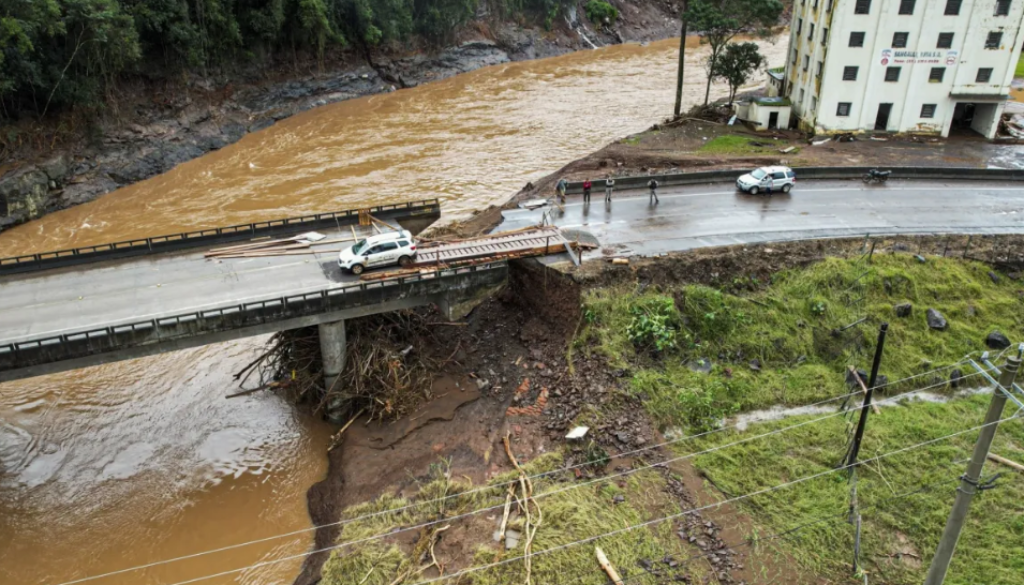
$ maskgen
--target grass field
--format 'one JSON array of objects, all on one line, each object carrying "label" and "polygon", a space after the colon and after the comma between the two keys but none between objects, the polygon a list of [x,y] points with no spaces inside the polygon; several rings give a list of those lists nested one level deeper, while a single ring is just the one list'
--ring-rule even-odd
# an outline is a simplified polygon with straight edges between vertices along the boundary
[{"label": "grass field", "polygon": [[769,143],[770,139],[758,141],[745,136],[731,135],[722,135],[714,138],[708,141],[698,149],[698,152],[708,154],[763,154],[770,153],[777,154],[779,150],[773,145]]},{"label": "grass field", "polygon": [[1024,78],[1024,54],[1022,54],[1016,66],[1015,73],[1015,77]]},{"label": "grass field", "polygon": [[[848,364],[868,369],[880,322],[891,323],[881,372],[892,382],[960,362],[966,354],[985,351],[984,338],[996,329],[1013,339],[1021,337],[1024,315],[1018,284],[1004,277],[995,285],[988,275],[989,269],[981,264],[932,257],[922,264],[910,255],[875,254],[870,264],[863,260],[827,259],[807,269],[776,274],[771,284],[736,278],[726,287],[731,293],[696,285],[667,290],[625,288],[593,290],[586,295],[584,315],[588,325],[576,341],[574,351],[602,354],[615,366],[632,371],[631,388],[644,397],[652,418],[664,426],[681,425],[699,429],[714,426],[723,415],[778,405],[807,404],[849,392],[844,376]],[[921,382],[942,385],[950,370],[902,383],[893,383],[886,391],[898,392]],[[938,309],[950,322],[947,331],[929,330],[925,318],[926,308]],[[893,306],[907,301],[914,305],[910,318],[896,318]]]},{"label": "grass field", "polygon": [[[952,504],[959,475],[963,473],[977,433],[973,432],[868,463],[858,471],[858,495],[861,506],[863,531],[861,563],[871,583],[921,584]],[[850,577],[854,529],[846,520],[851,490],[846,473],[841,471],[743,502],[740,506],[756,518],[760,526],[753,538],[765,538],[763,545],[782,548],[811,573],[833,577],[840,582]],[[833,469],[845,453],[849,428],[841,416],[698,458],[696,463],[721,490],[735,495],[752,492]],[[984,475],[1003,472],[998,488],[983,492],[974,502],[946,582],[952,584],[1012,585],[1024,576],[1024,556],[1017,550],[1024,537],[1024,476],[989,463]],[[982,425],[989,398],[988,393],[943,404],[916,402],[884,408],[880,415],[870,417],[860,458],[866,461],[892,451]],[[1017,461],[1024,461],[1024,423],[1019,419],[1001,424],[993,451]],[[816,418],[811,416],[760,425],[746,433],[717,435],[716,443],[734,441]],[[821,519],[779,541],[766,538]]]}]

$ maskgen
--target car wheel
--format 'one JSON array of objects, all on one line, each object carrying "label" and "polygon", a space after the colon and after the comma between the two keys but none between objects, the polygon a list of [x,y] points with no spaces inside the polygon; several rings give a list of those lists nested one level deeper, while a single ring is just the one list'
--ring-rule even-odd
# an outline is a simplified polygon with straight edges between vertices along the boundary
[{"label": "car wheel", "polygon": [[355,275],[360,275],[364,272],[365,268],[362,264],[356,264],[351,267],[351,272]]},{"label": "car wheel", "polygon": [[784,193],[788,193],[790,192],[792,187],[790,184],[787,184],[782,187],[782,192]]},{"label": "car wheel", "polygon": [[413,262],[411,256],[404,255],[399,258],[398,262],[401,267],[406,268],[410,267]]},{"label": "car wheel", "polygon": [[751,187],[749,191],[749,194],[753,195],[757,195],[759,192],[759,188],[755,186],[753,187]]}]

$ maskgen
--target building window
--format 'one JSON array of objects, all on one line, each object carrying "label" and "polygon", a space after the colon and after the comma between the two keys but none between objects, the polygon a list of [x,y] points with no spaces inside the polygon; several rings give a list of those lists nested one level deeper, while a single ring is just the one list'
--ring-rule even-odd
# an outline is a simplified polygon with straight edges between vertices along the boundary
[{"label": "building window", "polygon": [[811,101],[811,112],[816,111],[817,103],[817,98],[814,96],[812,96]]},{"label": "building window", "polygon": [[1011,0],[997,0],[996,9],[995,16],[1007,16],[1009,13],[1011,4]]},{"label": "building window", "polygon": [[935,104],[923,104],[921,111],[921,118],[934,118],[935,113],[937,105]]},{"label": "building window", "polygon": [[809,70],[809,56],[804,55],[803,67],[803,71],[806,71],[805,72]]},{"label": "building window", "polygon": [[813,10],[817,10],[819,4],[819,0],[814,0],[814,2],[812,8]]},{"label": "building window", "polygon": [[852,103],[848,102],[839,102],[838,105],[836,115],[842,117],[849,117]]},{"label": "building window", "polygon": [[893,34],[892,47],[895,48],[906,48],[908,42],[909,32],[897,32]]},{"label": "building window", "polygon": [[871,0],[856,0],[855,7],[855,14],[869,14],[870,10]]},{"label": "building window", "polygon": [[829,0],[827,8],[827,11],[830,12],[832,11],[834,4],[834,0]]},{"label": "building window", "polygon": [[822,32],[821,44],[826,47],[827,42],[829,29],[823,27]]},{"label": "building window", "polygon": [[822,75],[823,69],[823,62],[819,61],[818,63],[817,61],[816,77],[820,79]]},{"label": "building window", "polygon": [[942,49],[947,49],[951,48],[953,43],[954,33],[950,32],[946,32],[942,33],[939,33],[937,44],[937,48]]},{"label": "building window", "polygon": [[1002,39],[1002,32],[989,32],[985,44],[985,49],[999,49]]},{"label": "building window", "polygon": [[934,67],[930,69],[929,80],[930,83],[940,83],[944,80],[945,67]]},{"label": "building window", "polygon": [[797,49],[793,49],[792,54],[792,63],[795,67],[796,66],[798,61],[798,54]]},{"label": "building window", "polygon": [[962,0],[947,0],[944,15],[959,15],[962,2]]},{"label": "building window", "polygon": [[814,34],[814,30],[815,26],[812,22],[809,26],[809,30],[808,37],[807,35],[808,40],[813,40]]},{"label": "building window", "polygon": [[915,5],[915,0],[901,0],[898,13],[901,15],[912,15],[914,11]]},{"label": "building window", "polygon": [[864,47],[865,32],[851,32],[849,42],[849,47]]},{"label": "building window", "polygon": [[977,73],[976,80],[977,83],[986,83],[990,82],[993,71],[993,68],[979,68]]},{"label": "building window", "polygon": [[886,82],[899,82],[901,67],[895,66],[891,66],[886,68],[885,79]]},{"label": "building window", "polygon": [[798,18],[798,24],[796,33],[799,35],[802,31],[802,26],[803,22],[802,18]]},{"label": "building window", "polygon": [[799,100],[800,103],[803,103],[805,95],[805,91],[804,89],[800,89]]},{"label": "building window", "polygon": [[859,68],[856,66],[845,66],[843,73],[843,81],[856,81],[857,79]]}]

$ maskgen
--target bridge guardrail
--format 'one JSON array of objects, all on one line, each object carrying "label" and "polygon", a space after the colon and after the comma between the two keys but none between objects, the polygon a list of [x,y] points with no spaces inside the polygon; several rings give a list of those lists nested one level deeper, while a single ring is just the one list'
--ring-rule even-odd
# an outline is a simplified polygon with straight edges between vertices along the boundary
[{"label": "bridge guardrail", "polygon": [[[943,180],[999,180],[1024,181],[1024,170],[1010,169],[995,169],[968,167],[921,167],[876,166],[872,167],[793,167],[798,180],[833,180],[858,179],[871,168],[880,168],[892,171],[891,179]],[[750,172],[751,168],[680,173],[657,174],[641,176],[615,177],[615,189],[643,189],[652,178],[657,180],[662,187],[667,186],[727,182],[734,182],[740,175]],[[595,194],[604,190],[605,173],[595,173],[592,179]],[[569,182],[567,192],[574,194],[582,193],[582,181]]]},{"label": "bridge guardrail", "polygon": [[0,371],[12,370],[99,354],[140,346],[224,331],[266,324],[278,321],[354,308],[415,296],[437,295],[476,286],[500,285],[507,278],[508,266],[506,260],[489,263],[459,268],[451,268],[369,282],[363,282],[315,292],[266,299],[229,306],[101,328],[77,331],[0,345]]},{"label": "bridge guardrail", "polygon": [[[4,258],[0,258],[0,275],[28,272],[118,258],[173,251],[213,244],[250,239],[257,237],[281,235],[292,235],[306,231],[358,223],[359,210],[355,209],[222,227],[97,245]],[[369,209],[370,214],[382,220],[397,220],[429,215],[440,215],[440,202],[437,198],[396,204],[376,206]]]}]

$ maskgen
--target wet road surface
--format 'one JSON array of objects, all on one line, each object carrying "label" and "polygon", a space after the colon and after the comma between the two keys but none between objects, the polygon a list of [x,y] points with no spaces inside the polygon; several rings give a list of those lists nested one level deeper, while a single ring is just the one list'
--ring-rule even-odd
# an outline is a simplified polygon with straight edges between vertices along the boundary
[{"label": "wet road surface", "polygon": [[[646,190],[618,192],[609,207],[603,202],[603,192],[594,194],[590,205],[584,205],[581,199],[570,199],[563,214],[553,211],[550,218],[558,227],[580,229],[596,235],[603,248],[613,248],[616,255],[649,255],[705,247],[797,239],[855,236],[867,234],[960,233],[1024,233],[1024,184],[974,181],[923,182],[894,180],[885,185],[865,185],[856,181],[805,181],[798,184],[789,195],[753,196],[738,192],[732,184],[673,187],[659,189],[660,205],[650,205]],[[539,222],[544,210],[506,210],[501,230],[513,229]],[[600,249],[584,254],[584,259],[602,256]]]}]

